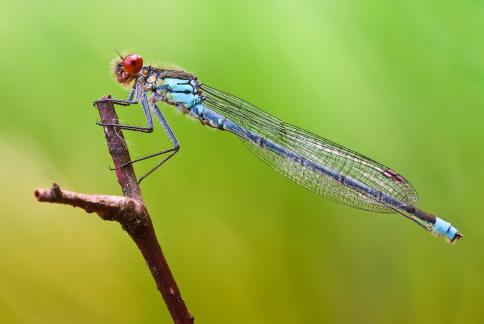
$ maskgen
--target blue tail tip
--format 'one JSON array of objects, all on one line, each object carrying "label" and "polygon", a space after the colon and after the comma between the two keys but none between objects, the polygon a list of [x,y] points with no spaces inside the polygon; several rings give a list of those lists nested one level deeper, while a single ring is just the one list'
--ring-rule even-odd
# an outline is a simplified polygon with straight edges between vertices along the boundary
[{"label": "blue tail tip", "polygon": [[433,231],[436,235],[444,237],[449,243],[453,243],[457,240],[463,238],[463,235],[458,232],[458,230],[449,223],[437,217],[433,228]]}]

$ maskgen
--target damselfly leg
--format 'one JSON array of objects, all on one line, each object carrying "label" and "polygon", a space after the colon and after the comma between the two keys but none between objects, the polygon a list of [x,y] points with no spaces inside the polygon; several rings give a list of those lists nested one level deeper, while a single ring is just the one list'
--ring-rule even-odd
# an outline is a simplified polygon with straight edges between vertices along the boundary
[{"label": "damselfly leg", "polygon": [[159,162],[141,177],[138,181],[139,183],[145,178],[157,169],[163,164],[171,158],[179,151],[180,147],[179,143],[169,125],[158,107],[154,101],[153,103],[153,108],[158,119],[160,123],[164,128],[173,146],[171,149],[165,150],[151,155],[144,158],[138,159],[138,161],[153,157],[167,153],[170,153],[166,157]]},{"label": "damselfly leg", "polygon": [[[113,126],[122,129],[141,132],[150,133],[153,131],[153,123],[151,114],[149,106],[146,99],[146,95],[143,93],[141,100],[141,104],[147,122],[147,126],[145,127],[113,123],[106,123],[96,122],[97,125],[102,126]],[[123,102],[128,104],[123,104],[121,105],[137,104],[137,101],[121,100],[114,99],[114,101],[106,99],[101,99],[103,100],[110,101],[114,103],[119,104],[119,102]]]},{"label": "damselfly leg", "polygon": [[[179,150],[180,146],[178,141],[171,128],[158,107],[155,102],[157,100],[153,95],[149,100],[157,118],[161,125],[164,129],[173,147],[158,152],[134,159],[122,165],[115,168],[109,168],[112,170],[122,168],[131,164],[165,154],[169,154],[165,157],[140,178],[139,178],[138,182],[140,182],[176,154]],[[141,104],[147,120],[148,127],[144,128],[140,127],[118,124],[102,124],[98,123],[98,125],[107,126],[114,126],[123,129],[137,131],[153,130],[153,123],[149,104],[145,93],[142,93]]]},{"label": "damselfly leg", "polygon": [[92,105],[96,108],[98,103],[107,102],[111,102],[118,105],[124,106],[128,106],[132,104],[138,104],[138,100],[133,100],[133,98],[137,98],[136,94],[138,92],[137,91],[136,87],[133,87],[130,91],[130,92],[126,100],[113,98],[106,98],[95,100]]},{"label": "damselfly leg", "polygon": [[114,104],[120,105],[123,106],[128,106],[132,104],[138,104],[138,101],[125,100],[121,99],[109,98],[105,98],[103,99],[99,99],[93,102],[93,106],[96,106],[97,103],[104,102],[111,102]]}]

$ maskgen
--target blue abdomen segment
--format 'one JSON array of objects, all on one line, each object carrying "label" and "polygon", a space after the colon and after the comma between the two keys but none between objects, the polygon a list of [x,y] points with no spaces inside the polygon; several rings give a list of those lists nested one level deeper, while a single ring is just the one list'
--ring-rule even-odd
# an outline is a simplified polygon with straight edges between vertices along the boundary
[{"label": "blue abdomen segment", "polygon": [[199,119],[202,123],[206,123],[211,126],[215,128],[222,129],[227,129],[225,122],[230,122],[226,118],[219,114],[207,108],[201,103],[199,103],[190,108],[190,115],[194,117]]},{"label": "blue abdomen segment", "polygon": [[432,231],[439,236],[443,236],[444,238],[450,242],[454,241],[458,232],[458,230],[449,223],[437,217]]}]

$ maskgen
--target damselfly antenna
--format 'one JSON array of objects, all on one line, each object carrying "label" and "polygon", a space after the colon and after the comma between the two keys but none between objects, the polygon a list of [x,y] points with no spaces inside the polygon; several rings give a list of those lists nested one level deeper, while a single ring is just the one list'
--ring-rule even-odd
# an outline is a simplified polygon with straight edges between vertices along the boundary
[{"label": "damselfly antenna", "polygon": [[115,51],[121,59],[122,60],[124,61],[124,57],[122,56],[118,50],[115,50]]}]

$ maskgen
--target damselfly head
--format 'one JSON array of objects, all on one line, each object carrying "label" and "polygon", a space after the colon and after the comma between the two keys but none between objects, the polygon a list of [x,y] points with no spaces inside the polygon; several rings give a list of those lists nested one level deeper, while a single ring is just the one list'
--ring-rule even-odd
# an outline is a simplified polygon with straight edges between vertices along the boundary
[{"label": "damselfly head", "polygon": [[137,75],[143,67],[143,61],[142,57],[136,54],[130,54],[124,57],[118,54],[120,59],[116,59],[113,64],[113,71],[118,82],[127,86],[132,80],[136,79]]}]

